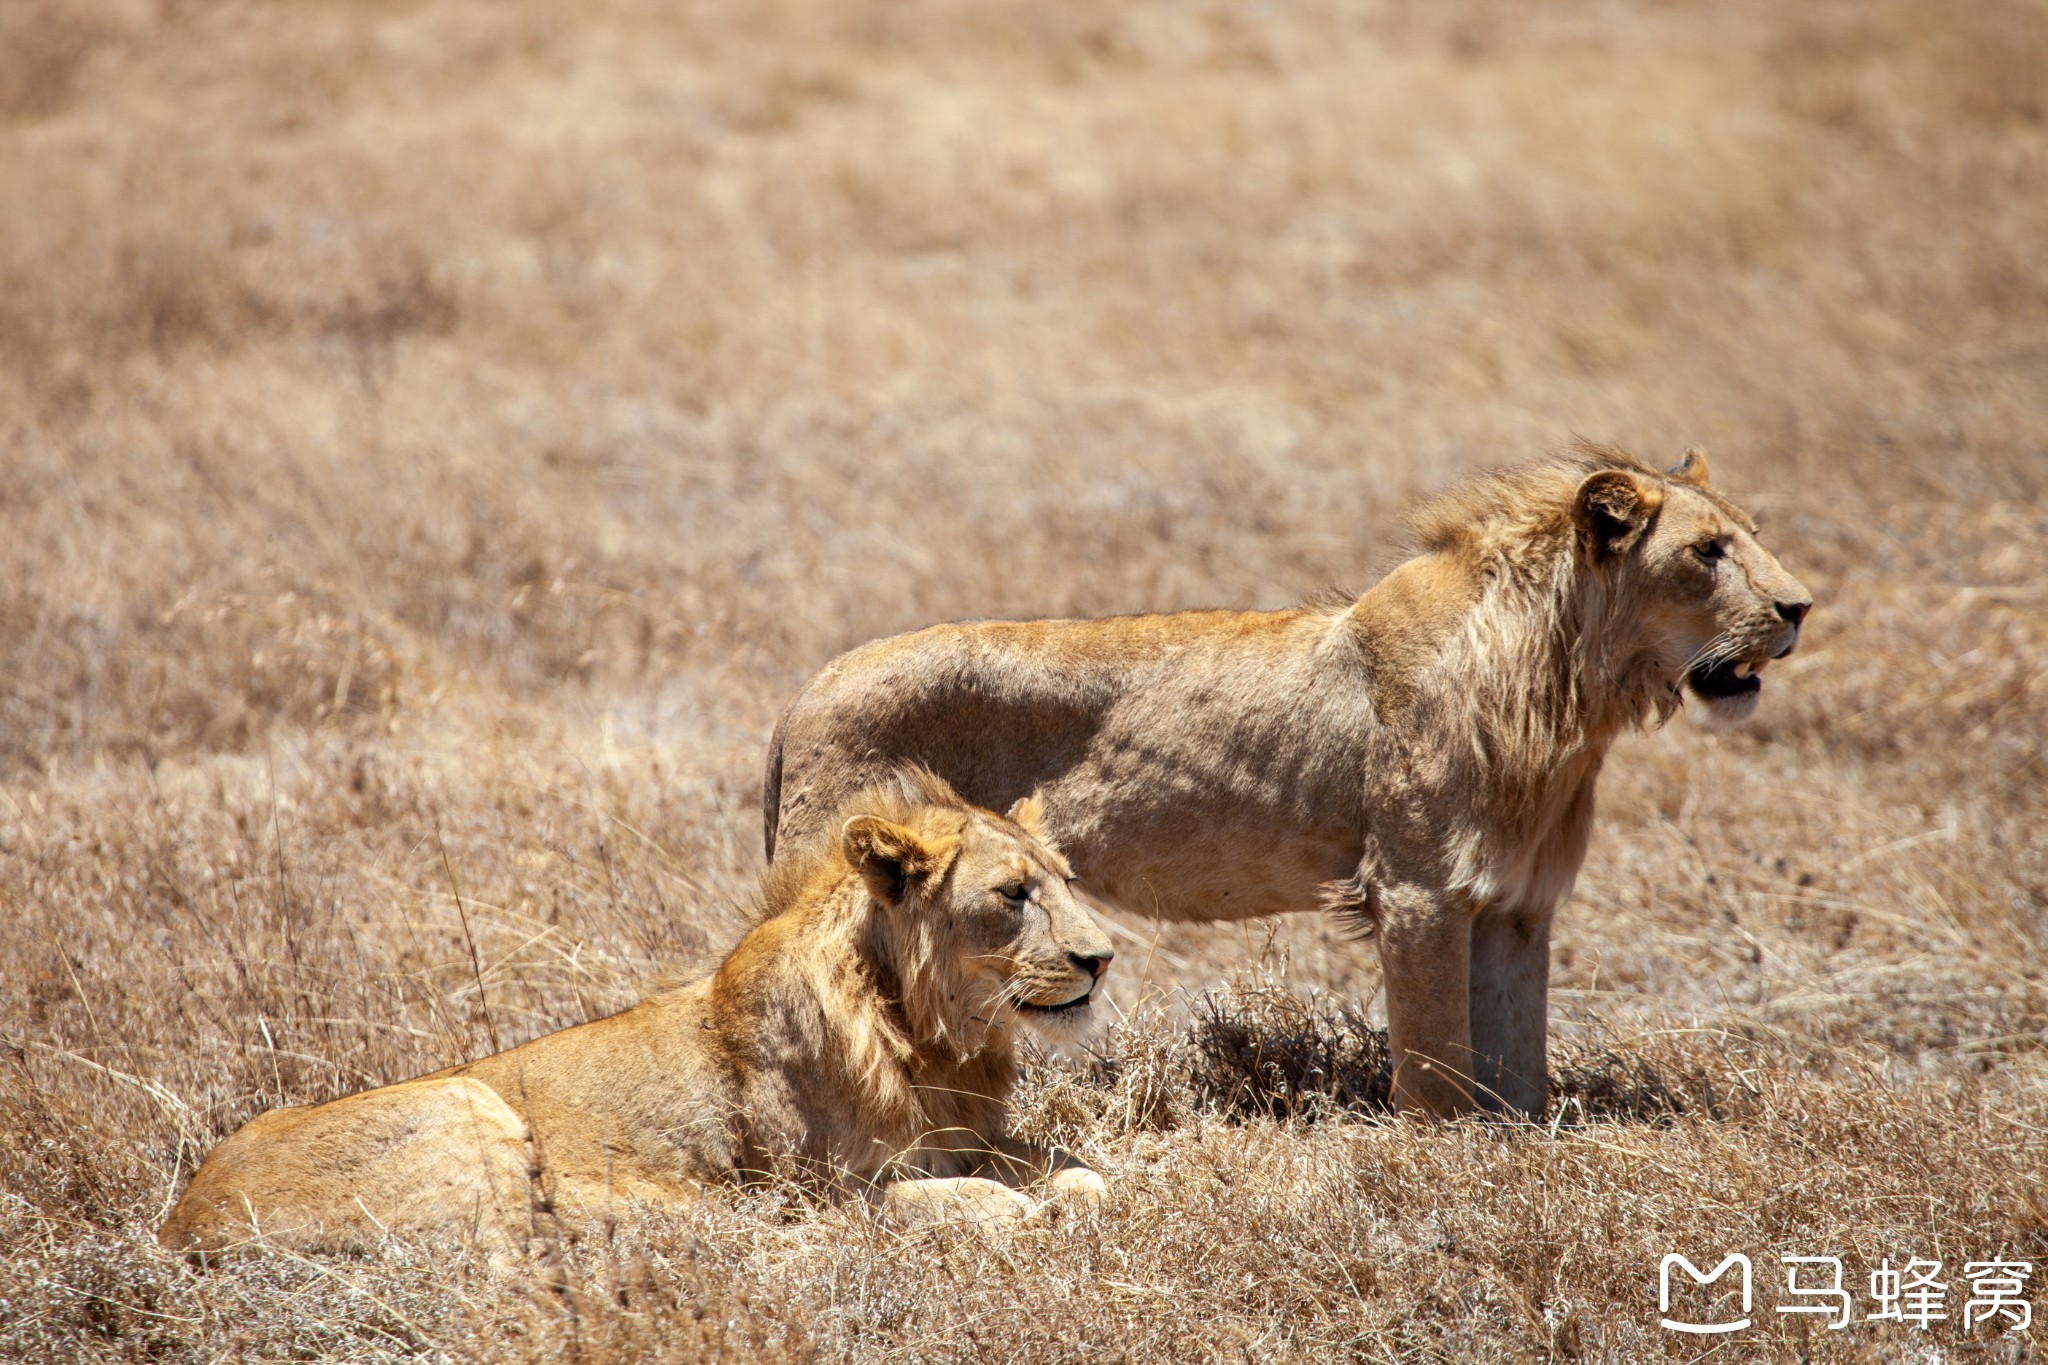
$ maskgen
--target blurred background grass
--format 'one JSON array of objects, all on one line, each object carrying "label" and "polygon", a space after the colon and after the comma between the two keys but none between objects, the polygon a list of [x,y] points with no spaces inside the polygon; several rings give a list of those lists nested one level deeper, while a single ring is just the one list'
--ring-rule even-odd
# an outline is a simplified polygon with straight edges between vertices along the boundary
[{"label": "blurred background grass", "polygon": [[[1006,1339],[1038,1355],[1639,1354],[1664,1347],[1642,1288],[1677,1239],[1769,1252],[2048,1254],[2041,1035],[2048,1018],[2048,589],[2048,11],[2036,3],[1081,4],[221,3],[17,0],[0,8],[0,1080],[1,1339],[31,1356],[465,1352],[970,1354]],[[254,1112],[408,1076],[508,1040],[611,1010],[729,944],[759,864],[758,771],[768,728],[793,687],[841,648],[941,618],[1279,604],[1374,576],[1400,553],[1400,508],[1465,471],[1539,453],[1578,432],[1663,458],[1696,441],[1820,605],[1752,726],[1712,735],[1683,720],[1616,752],[1592,855],[1556,947],[1558,1036],[1598,1143],[1309,1121],[1371,1106],[1373,954],[1313,915],[1250,929],[1121,925],[1115,997],[1133,1020],[1096,1062],[1044,1072],[1024,1106],[1133,1191],[1109,1219],[1013,1249],[881,1242],[855,1218],[719,1202],[570,1258],[575,1292],[520,1299],[422,1261],[185,1277],[145,1237],[200,1152]],[[1056,1284],[1072,1331],[1054,1334],[1035,1305]],[[484,967],[480,994],[455,906],[460,890]],[[1187,996],[1255,970],[1206,1014]],[[1896,1347],[1877,1327],[1820,1351]]]}]

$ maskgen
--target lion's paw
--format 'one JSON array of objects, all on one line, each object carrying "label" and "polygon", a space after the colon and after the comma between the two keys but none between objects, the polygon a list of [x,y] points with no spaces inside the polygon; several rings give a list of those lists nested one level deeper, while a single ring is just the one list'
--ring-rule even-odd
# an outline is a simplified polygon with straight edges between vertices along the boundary
[{"label": "lion's paw", "polygon": [[880,1209],[886,1222],[899,1227],[1017,1222],[1029,1216],[1034,1210],[1034,1202],[1025,1194],[1001,1183],[978,1177],[960,1177],[900,1181],[890,1184],[883,1193]]},{"label": "lion's paw", "polygon": [[1054,1172],[1047,1181],[1052,1198],[1063,1204],[1078,1209],[1094,1209],[1106,1203],[1109,1197],[1109,1188],[1102,1175],[1084,1166],[1072,1166]]}]

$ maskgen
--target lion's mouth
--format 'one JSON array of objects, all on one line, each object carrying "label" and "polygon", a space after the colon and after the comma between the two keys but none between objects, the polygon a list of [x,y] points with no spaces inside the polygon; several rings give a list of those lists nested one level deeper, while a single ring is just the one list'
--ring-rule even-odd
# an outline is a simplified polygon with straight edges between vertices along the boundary
[{"label": "lion's mouth", "polygon": [[1687,674],[1687,683],[1696,694],[1710,702],[1753,695],[1761,690],[1761,675],[1769,661],[1738,660],[1725,662],[1711,667],[1696,667]]},{"label": "lion's mouth", "polygon": [[1076,997],[1065,1002],[1054,1004],[1043,1004],[1021,1001],[1017,1005],[1021,1012],[1042,1017],[1065,1017],[1078,1014],[1087,1009],[1092,999],[1093,984]]}]

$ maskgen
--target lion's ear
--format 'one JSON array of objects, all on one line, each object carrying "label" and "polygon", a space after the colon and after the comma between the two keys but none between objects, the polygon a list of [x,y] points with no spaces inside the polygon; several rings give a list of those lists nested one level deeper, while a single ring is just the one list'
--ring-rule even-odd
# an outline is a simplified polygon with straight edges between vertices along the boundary
[{"label": "lion's ear", "polygon": [[1710,478],[1709,467],[1704,449],[1698,446],[1691,446],[1685,450],[1682,460],[1666,472],[1674,479],[1700,487],[1707,487]]},{"label": "lion's ear", "polygon": [[1574,505],[1576,519],[1597,557],[1627,552],[1637,544],[1662,503],[1661,489],[1625,470],[1609,469],[1590,474],[1579,487]]},{"label": "lion's ear", "polygon": [[1589,540],[1596,557],[1627,552],[1636,545],[1662,503],[1661,489],[1624,470],[1608,469],[1591,474],[1579,487],[1574,506],[1577,522]]},{"label": "lion's ear", "polygon": [[890,901],[899,900],[912,885],[942,873],[951,860],[957,841],[950,839],[926,840],[910,829],[876,816],[864,815],[850,818],[841,829],[841,848],[850,865],[859,872],[874,893]]},{"label": "lion's ear", "polygon": [[1049,849],[1057,849],[1046,827],[1044,804],[1041,792],[1035,791],[1013,803],[1007,813],[1007,818],[1020,827],[1036,841]]}]

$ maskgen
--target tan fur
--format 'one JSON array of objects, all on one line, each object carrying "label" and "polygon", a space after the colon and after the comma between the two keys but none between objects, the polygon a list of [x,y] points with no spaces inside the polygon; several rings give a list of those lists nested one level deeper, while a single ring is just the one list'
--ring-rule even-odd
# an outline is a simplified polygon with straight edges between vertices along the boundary
[{"label": "tan fur", "polygon": [[275,1110],[250,1122],[210,1153],[159,1234],[169,1247],[212,1252],[260,1236],[292,1247],[351,1247],[392,1232],[463,1235],[497,1247],[519,1246],[549,1209],[582,1213],[616,1199],[689,1199],[704,1183],[790,1176],[829,1192],[866,1192],[900,1218],[1014,1216],[1035,1207],[1015,1186],[1048,1176],[1052,1193],[1097,1198],[1103,1182],[1068,1156],[1008,1138],[1004,1118],[1019,1023],[1068,1039],[1087,1025],[1094,987],[1112,954],[1104,934],[1072,897],[1062,856],[1027,830],[1036,808],[1020,803],[1017,822],[968,805],[930,774],[909,773],[852,796],[835,815],[836,837],[778,867],[767,886],[764,916],[708,979],[653,995],[634,1008],[441,1073],[312,1107]]},{"label": "tan fur", "polygon": [[826,665],[790,703],[772,745],[764,800],[769,851],[814,837],[833,804],[884,764],[926,763],[974,800],[997,804],[1042,790],[1045,824],[1082,872],[1085,891],[1121,908],[1178,920],[1226,920],[1335,905],[1377,932],[1387,984],[1397,1097],[1405,1108],[1455,1115],[1475,1104],[1535,1114],[1543,1107],[1549,924],[1585,857],[1596,777],[1611,741],[1629,727],[1667,719],[1689,689],[1718,713],[1745,714],[1755,697],[1724,694],[1747,684],[1708,665],[1761,664],[1790,650],[1811,597],[1757,542],[1751,519],[1709,486],[1702,455],[1663,475],[1619,450],[1583,444],[1560,457],[1474,479],[1422,508],[1412,519],[1420,551],[1357,600],[1275,612],[1202,612],[1070,621],[984,622],[939,626],[864,646]]}]

